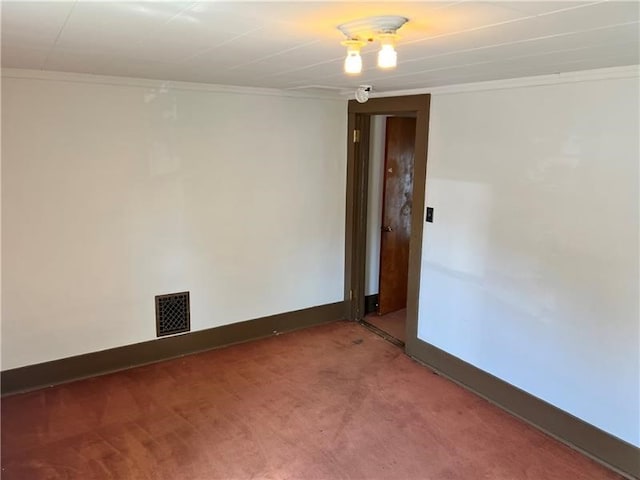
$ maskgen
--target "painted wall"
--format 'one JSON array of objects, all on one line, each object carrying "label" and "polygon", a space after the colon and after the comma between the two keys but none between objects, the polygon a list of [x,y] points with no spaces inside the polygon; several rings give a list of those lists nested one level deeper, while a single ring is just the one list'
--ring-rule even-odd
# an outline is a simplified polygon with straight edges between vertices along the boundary
[{"label": "painted wall", "polygon": [[419,312],[419,337],[424,340],[636,446],[640,445],[640,426],[639,227],[639,78],[594,79],[569,83],[433,95],[432,99],[426,204],[435,208],[435,223],[425,225]]},{"label": "painted wall", "polygon": [[171,87],[152,82],[100,79],[92,82],[83,76],[43,74],[42,78],[16,78],[15,71],[2,80],[2,202],[3,242],[2,369],[6,369],[143,341],[155,338],[154,295],[190,290],[192,331],[343,300],[346,152],[346,100],[307,98],[267,92],[214,91],[192,85]]},{"label": "painted wall", "polygon": [[386,130],[386,115],[373,115],[371,118],[370,145],[368,179],[367,222],[365,280],[365,295],[379,294],[380,249],[382,220],[382,211],[384,172],[384,165]]}]

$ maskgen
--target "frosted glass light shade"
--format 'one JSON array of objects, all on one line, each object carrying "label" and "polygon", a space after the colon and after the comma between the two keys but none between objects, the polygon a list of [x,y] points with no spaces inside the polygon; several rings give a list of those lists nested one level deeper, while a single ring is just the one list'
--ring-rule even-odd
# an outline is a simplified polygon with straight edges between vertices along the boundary
[{"label": "frosted glass light shade", "polygon": [[361,73],[362,69],[362,59],[359,51],[355,50],[349,50],[345,59],[344,65],[344,69],[345,73],[350,74],[357,74]]},{"label": "frosted glass light shade", "polygon": [[378,54],[378,67],[383,68],[392,68],[396,67],[397,63],[397,52],[392,44],[383,44]]}]

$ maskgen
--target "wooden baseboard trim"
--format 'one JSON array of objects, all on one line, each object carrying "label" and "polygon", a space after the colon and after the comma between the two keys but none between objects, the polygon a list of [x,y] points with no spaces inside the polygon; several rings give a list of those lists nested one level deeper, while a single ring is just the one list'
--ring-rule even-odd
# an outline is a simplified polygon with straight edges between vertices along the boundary
[{"label": "wooden baseboard trim", "polygon": [[606,466],[630,478],[640,478],[640,449],[504,381],[428,343],[418,340],[407,344],[406,353],[428,367],[468,389],[528,423]]},{"label": "wooden baseboard trim", "polygon": [[1,392],[3,396],[28,391],[143,365],[221,347],[321,324],[346,319],[348,306],[345,301],[305,309],[178,335],[61,359],[7,370],[0,372]]},{"label": "wooden baseboard trim", "polygon": [[371,295],[365,296],[365,315],[369,314],[370,313],[377,313],[378,309],[378,306],[379,294],[375,294]]}]

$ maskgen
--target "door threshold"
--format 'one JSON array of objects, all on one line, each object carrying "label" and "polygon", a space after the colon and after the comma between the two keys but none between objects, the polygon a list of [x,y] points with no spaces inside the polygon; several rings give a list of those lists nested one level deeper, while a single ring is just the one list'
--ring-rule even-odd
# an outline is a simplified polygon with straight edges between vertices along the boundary
[{"label": "door threshold", "polygon": [[358,322],[361,325],[382,338],[396,346],[404,349],[406,343],[394,337],[383,330],[372,324],[363,319]]}]

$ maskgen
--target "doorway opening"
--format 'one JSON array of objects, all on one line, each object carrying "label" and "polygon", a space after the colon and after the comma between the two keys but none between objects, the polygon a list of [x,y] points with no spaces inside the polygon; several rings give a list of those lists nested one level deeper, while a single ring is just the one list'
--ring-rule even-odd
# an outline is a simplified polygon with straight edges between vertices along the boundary
[{"label": "doorway opening", "polygon": [[404,345],[405,339],[409,254],[413,192],[413,175],[416,126],[416,115],[411,113],[397,115],[372,115],[370,122],[367,205],[365,285],[365,315],[363,321],[388,336],[399,345]]},{"label": "doorway opening", "polygon": [[[345,267],[345,298],[349,305],[348,319],[365,322],[397,344],[404,345],[406,353],[410,354],[417,345],[418,302],[424,211],[430,95],[407,96],[371,99],[365,103],[349,102],[348,131],[347,205]],[[380,134],[382,121],[384,125],[383,141]],[[375,168],[381,167],[376,180]],[[375,194],[380,196],[376,207]],[[384,151],[381,157],[375,149]],[[376,326],[376,320],[383,322]]]}]

